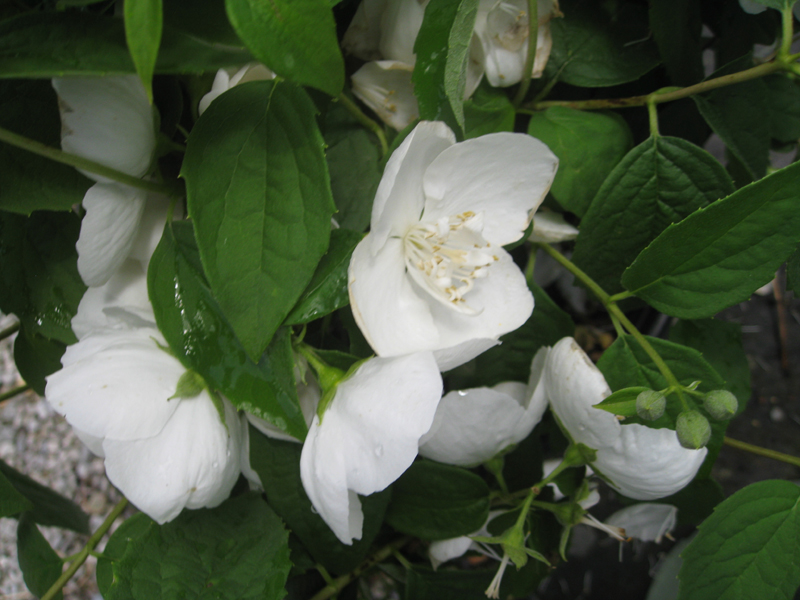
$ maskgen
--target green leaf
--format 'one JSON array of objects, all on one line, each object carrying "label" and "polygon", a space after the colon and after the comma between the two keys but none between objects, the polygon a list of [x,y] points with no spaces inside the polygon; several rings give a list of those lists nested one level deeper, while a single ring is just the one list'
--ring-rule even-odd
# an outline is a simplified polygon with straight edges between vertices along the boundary
[{"label": "green leaf", "polygon": [[75,213],[37,212],[27,218],[23,216],[0,211],[0,308],[3,312],[16,314],[30,333],[39,333],[48,338],[69,344],[77,341],[71,329],[71,320],[86,289],[77,271],[77,253],[74,247],[79,235],[80,221]]},{"label": "green leaf", "polygon": [[513,130],[516,113],[507,95],[501,91],[486,84],[479,87],[470,99],[463,103],[465,126],[465,140],[496,132],[509,132]]},{"label": "green leaf", "polygon": [[114,581],[114,563],[122,559],[129,544],[144,537],[154,522],[145,513],[138,513],[122,522],[107,542],[101,556],[98,557],[96,574],[98,587],[103,596],[106,597]]},{"label": "green leaf", "polygon": [[279,331],[263,356],[256,363],[249,358],[213,296],[204,278],[190,222],[169,223],[151,260],[148,271],[148,290],[159,328],[178,359],[188,368],[200,373],[212,388],[220,391],[237,407],[266,420],[299,439],[304,439],[307,429],[297,397],[293,371],[290,332],[284,329]]},{"label": "green leaf", "polygon": [[224,0],[205,0],[201,2],[186,2],[179,0],[167,0],[163,6],[163,20],[165,25],[184,31],[194,37],[210,42],[233,47],[245,47],[232,27],[227,16]]},{"label": "green leaf", "polygon": [[0,479],[5,479],[34,506],[23,509],[29,511],[28,516],[37,523],[44,526],[54,526],[68,529],[85,534],[89,534],[89,518],[78,505],[48,488],[17,471],[0,460]]},{"label": "green leaf", "polygon": [[680,320],[670,328],[669,340],[698,350],[709,363],[725,380],[725,388],[737,397],[739,405],[737,415],[743,411],[751,395],[750,370],[747,358],[742,343],[741,324],[711,319],[690,321]]},{"label": "green leaf", "polygon": [[216,100],[196,123],[189,141],[181,173],[186,178],[188,211],[194,221],[201,258],[214,295],[250,357],[257,360],[310,281],[320,259],[328,247],[331,215],[335,212],[323,149],[324,142],[315,121],[315,108],[305,92],[292,84],[258,81],[234,87]]},{"label": "green leaf", "polygon": [[149,98],[152,104],[152,79],[157,59],[163,27],[162,0],[126,0],[123,6],[124,10],[124,22],[127,45],[137,73],[142,81]]},{"label": "green leaf", "polygon": [[[612,391],[637,386],[658,390],[668,387],[668,383],[649,356],[631,335],[626,335],[618,338],[603,354],[597,364]],[[696,381],[700,381],[699,391],[707,391],[723,388],[725,384],[721,377],[697,350],[657,338],[646,337],[650,344],[661,357],[680,383],[687,386]],[[684,409],[675,393],[667,397],[666,413],[656,421],[645,421],[635,416],[626,418],[625,424],[636,423],[655,428],[668,428],[674,430],[677,417]],[[711,421],[712,436],[708,446],[708,454],[696,477],[697,479],[707,478],[722,444],[727,422]],[[696,404],[692,396],[684,395],[690,406],[702,411],[702,407]]]},{"label": "green leaf", "polygon": [[485,600],[486,596],[484,592],[491,582],[494,575],[494,571],[433,571],[420,566],[406,570],[406,581],[405,600]]},{"label": "green leaf", "polygon": [[[766,99],[769,90],[761,80],[754,79],[705,93],[693,96],[699,110],[708,124],[721,138],[730,152],[743,164],[752,179],[756,180],[764,176],[769,162],[770,121],[768,117],[769,107]],[[748,56],[713,73],[710,78],[715,78],[733,73],[753,66],[752,61]]]},{"label": "green leaf", "polygon": [[724,169],[715,158],[700,148],[682,139],[669,137],[650,137],[627,154],[605,181],[582,221],[572,260],[609,293],[621,291],[620,279],[625,268],[654,239],[670,224],[679,222],[698,209],[734,191],[733,183]]},{"label": "green leaf", "polygon": [[565,0],[559,3],[563,18],[553,19],[550,24],[553,45],[544,76],[546,80],[557,77],[559,81],[582,87],[607,87],[635,80],[658,65],[659,59],[657,48],[651,39],[645,12],[640,7],[629,4],[623,6],[614,19],[594,0]]},{"label": "green leaf", "polygon": [[360,564],[369,551],[382,523],[391,492],[385,491],[361,499],[364,518],[362,537],[349,546],[341,543],[322,519],[314,510],[304,490],[300,476],[300,465],[301,445],[269,438],[250,426],[250,463],[261,479],[270,505],[300,539],[314,558],[334,573],[347,573]]},{"label": "green leaf", "polygon": [[24,381],[39,395],[45,396],[46,377],[62,368],[61,359],[66,349],[66,345],[61,342],[47,338],[38,333],[28,331],[28,327],[22,326],[19,333],[14,342],[14,361],[19,372]]},{"label": "green leaf", "polygon": [[[62,574],[63,562],[41,533],[34,522],[27,513],[23,513],[19,520],[17,531],[17,551],[19,564],[26,586],[37,597],[43,596]],[[63,592],[59,591],[52,597],[56,600],[63,598]]]},{"label": "green leaf", "polygon": [[[33,12],[0,22],[0,78],[36,77],[41,78],[70,75],[106,75],[134,73],[135,68],[127,48],[123,20],[87,12]],[[252,55],[245,50],[205,41],[173,27],[164,26],[158,58],[155,68],[155,73],[198,73],[252,61]]]},{"label": "green leaf", "polygon": [[590,112],[561,107],[552,107],[542,112],[538,112],[531,116],[528,127],[528,134],[544,142],[560,160],[551,192],[562,207],[582,217],[608,175],[632,147],[632,138],[629,128],[623,119],[614,113]]},{"label": "green leaf", "polygon": [[289,325],[306,323],[324,316],[349,304],[348,279],[348,271],[351,255],[356,246],[363,238],[363,234],[343,229],[332,230],[330,245],[327,252],[322,258],[309,284],[290,314],[286,319],[285,324]]},{"label": "green leaf", "polygon": [[640,393],[651,389],[651,388],[639,386],[634,386],[621,389],[616,391],[599,403],[594,405],[594,407],[604,410],[612,414],[627,417],[637,417],[636,400]]},{"label": "green leaf", "polygon": [[477,13],[478,0],[460,0],[451,2],[430,3],[426,6],[423,21],[414,45],[416,60],[412,79],[421,119],[445,121],[454,131],[463,131],[465,124],[463,104],[467,77],[468,55]]},{"label": "green leaf", "polygon": [[386,522],[400,532],[430,540],[441,540],[471,534],[481,528],[488,517],[489,505],[489,487],[481,478],[465,469],[426,460],[417,460],[393,485],[392,499],[386,514]]},{"label": "green leaf", "polygon": [[284,586],[291,567],[288,543],[288,534],[281,521],[257,493],[248,493],[228,500],[217,508],[185,511],[173,521],[160,526],[143,515],[134,516],[139,522],[128,527],[122,526],[109,541],[113,553],[119,555],[111,564],[111,577],[105,572],[97,581],[109,586],[101,592],[106,600],[145,598],[155,600],[177,598],[195,598],[199,600],[279,600],[285,596]]},{"label": "green leaf", "polygon": [[800,297],[800,245],[789,258],[787,261],[787,265],[786,269],[787,275],[786,287],[794,292],[796,297]]},{"label": "green leaf", "polygon": [[760,79],[767,88],[764,98],[768,108],[770,136],[774,139],[786,144],[795,144],[800,136],[800,84],[784,74],[775,74]]},{"label": "green leaf", "polygon": [[344,86],[344,63],[336,36],[336,28],[330,4],[325,0],[271,0],[267,2],[256,0],[226,0],[225,4],[230,23],[255,57],[279,75],[299,84],[312,86],[337,97]]},{"label": "green leaf", "polygon": [[681,582],[679,600],[746,600],[756,598],[784,599],[789,600],[795,596],[800,580],[800,513],[797,506],[800,501],[800,488],[791,482],[774,480],[755,483],[734,494],[716,508],[714,514],[700,526],[698,534],[682,554],[683,562],[679,576]]},{"label": "green leaf", "polygon": [[800,238],[800,163],[796,163],[741,189],[724,199],[696,212],[678,224],[669,227],[641,253],[623,275],[622,282],[627,289],[664,313],[686,319],[705,318],[746,299],[757,289],[772,279],[776,270],[795,249]]},{"label": "green leaf", "polygon": [[672,83],[678,86],[688,86],[699,82],[704,76],[702,55],[703,47],[701,43],[702,20],[701,5],[693,0],[650,0],[649,5],[649,22],[657,46]]},{"label": "green leaf", "polygon": [[[0,172],[0,210],[30,215],[34,210],[71,210],[72,206],[80,202],[92,182],[73,168],[4,143],[0,143],[0,164],[4,165]],[[60,147],[61,124],[55,91],[49,81],[0,80],[0,126],[31,139],[53,147]]]},{"label": "green leaf", "polygon": [[16,489],[0,469],[0,518],[5,517],[12,517],[24,511],[30,510],[33,506],[31,502]]}]

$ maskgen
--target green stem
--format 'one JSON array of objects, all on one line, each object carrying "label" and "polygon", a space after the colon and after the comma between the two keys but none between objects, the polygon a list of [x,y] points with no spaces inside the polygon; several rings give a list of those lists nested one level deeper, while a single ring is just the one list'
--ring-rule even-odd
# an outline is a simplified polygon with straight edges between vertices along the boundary
[{"label": "green stem", "polygon": [[519,107],[524,100],[530,86],[535,59],[538,41],[538,0],[528,0],[528,25],[529,29],[528,44],[526,59],[523,69],[521,82],[513,102],[514,108]]},{"label": "green stem", "polygon": [[135,177],[82,157],[62,151],[4,129],[0,127],[0,140],[14,146],[54,161],[104,177],[129,186],[157,193],[166,194],[172,196],[180,196],[184,195],[183,186],[177,182],[172,185],[149,181]]},{"label": "green stem", "polygon": [[631,297],[635,297],[634,294],[626,290],[626,291],[621,292],[611,296],[609,299],[610,302],[616,303]]},{"label": "green stem", "polygon": [[363,573],[392,555],[394,551],[400,548],[410,541],[410,537],[404,537],[390,543],[377,551],[363,562],[355,569],[349,573],[335,579],[311,598],[310,600],[326,600],[337,594],[349,584],[356,579]]},{"label": "green stem", "polygon": [[780,71],[794,71],[795,64],[779,60],[760,65],[746,70],[701,82],[695,85],[663,93],[655,92],[650,94],[625,98],[601,99],[578,101],[545,101],[533,103],[524,108],[535,110],[540,110],[555,106],[561,106],[583,110],[598,110],[641,106],[645,106],[649,103],[658,104],[678,100],[723,87],[762,77]]},{"label": "green stem", "polygon": [[382,127],[375,121],[366,116],[362,110],[351,100],[343,93],[339,95],[338,99],[347,110],[364,126],[369,129],[377,136],[380,143],[383,157],[387,154],[388,150],[387,140]]},{"label": "green stem", "polygon": [[114,522],[127,506],[128,502],[124,497],[114,508],[105,520],[89,539],[83,549],[78,553],[76,558],[62,574],[59,578],[41,598],[40,600],[51,600],[64,586],[86,560],[90,554]]},{"label": "green stem", "polygon": [[723,441],[726,445],[755,454],[800,467],[800,458],[790,455],[768,449],[730,438],[726,436]]},{"label": "green stem", "polygon": [[17,395],[30,389],[29,385],[25,384],[12,389],[4,393],[0,394],[0,403],[12,398]]},{"label": "green stem", "polygon": [[578,278],[606,307],[610,302],[610,297],[600,286],[578,267],[563,255],[548,244],[540,243],[536,245],[543,250]]},{"label": "green stem", "polygon": [[793,13],[791,3],[787,3],[787,6],[781,11],[782,15],[782,36],[781,45],[778,52],[778,57],[779,61],[785,62],[790,55],[791,47],[793,39]]},{"label": "green stem", "polygon": [[18,321],[0,331],[0,340],[6,339],[15,333],[20,329],[20,322]]},{"label": "green stem", "polygon": [[658,115],[657,110],[657,106],[652,97],[647,105],[649,119],[649,123],[650,131],[652,137],[656,138],[660,136],[659,129]]}]

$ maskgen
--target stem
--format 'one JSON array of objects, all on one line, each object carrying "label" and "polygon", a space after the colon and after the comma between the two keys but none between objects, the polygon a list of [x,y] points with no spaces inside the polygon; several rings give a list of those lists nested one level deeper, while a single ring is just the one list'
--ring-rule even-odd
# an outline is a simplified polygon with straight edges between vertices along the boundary
[{"label": "stem", "polygon": [[608,301],[615,303],[628,298],[636,296],[634,294],[626,290],[626,291],[621,292],[611,296]]},{"label": "stem", "polygon": [[310,600],[325,600],[337,594],[349,584],[360,576],[364,572],[392,555],[395,550],[400,548],[406,544],[410,539],[409,537],[403,537],[385,546],[377,551],[354,570],[347,574],[339,577],[335,579],[311,598]]},{"label": "stem", "polygon": [[3,340],[17,332],[20,328],[20,322],[18,321],[0,331],[0,340]]},{"label": "stem", "polygon": [[584,110],[596,110],[643,106],[649,103],[658,104],[678,100],[723,87],[762,77],[769,74],[781,71],[788,71],[795,72],[795,63],[780,61],[773,61],[746,70],[712,79],[687,87],[663,93],[655,92],[651,94],[625,98],[599,99],[580,101],[545,101],[531,104],[527,108],[534,110],[540,110],[554,106],[562,106]]},{"label": "stem", "polygon": [[386,155],[388,151],[388,144],[382,127],[375,121],[366,116],[362,110],[342,92],[337,98],[347,110],[364,126],[369,129],[377,136],[381,146],[382,156]]},{"label": "stem", "polygon": [[99,542],[114,522],[127,506],[128,502],[126,498],[123,498],[114,508],[105,520],[89,539],[83,549],[77,554],[75,559],[50,588],[41,598],[41,600],[51,600],[64,586],[86,560],[94,548]]},{"label": "stem", "polygon": [[67,153],[17,134],[0,127],[0,140],[14,146],[54,161],[104,177],[129,186],[153,192],[175,196],[183,196],[183,186],[176,182],[172,185],[149,181],[132,176],[74,154]]},{"label": "stem", "polygon": [[648,102],[647,105],[649,120],[649,126],[652,137],[656,138],[660,136],[658,118],[657,107],[655,102],[652,97]]},{"label": "stem", "polygon": [[600,286],[578,267],[563,255],[548,244],[540,243],[536,245],[547,253],[568,270],[588,288],[589,288],[596,297],[607,307],[611,301],[609,296]]},{"label": "stem", "polygon": [[723,441],[726,445],[755,454],[800,467],[800,458],[765,448],[757,446],[725,436]]},{"label": "stem", "polygon": [[29,385],[25,384],[12,389],[4,393],[0,394],[0,403],[4,402],[23,392],[27,391],[30,387]]},{"label": "stem", "polygon": [[513,102],[515,108],[519,107],[524,100],[530,86],[537,48],[538,40],[538,0],[528,0],[528,25],[529,29],[527,55],[523,69],[521,82]]},{"label": "stem", "polygon": [[781,45],[778,52],[778,56],[779,60],[784,61],[790,56],[791,47],[793,39],[793,17],[792,6],[788,5],[781,11],[782,15],[782,36]]}]

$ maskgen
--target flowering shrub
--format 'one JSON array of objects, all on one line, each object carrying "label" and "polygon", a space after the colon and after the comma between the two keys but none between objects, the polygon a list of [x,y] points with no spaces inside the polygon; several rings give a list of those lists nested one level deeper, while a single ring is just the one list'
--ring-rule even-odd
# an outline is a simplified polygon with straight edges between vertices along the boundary
[{"label": "flowering shrub", "polygon": [[[800,283],[800,165],[772,168],[769,150],[795,151],[800,135],[800,54],[791,53],[795,19],[791,0],[715,2],[536,0],[276,0],[124,1],[115,12],[107,2],[47,2],[7,6],[0,24],[0,151],[0,310],[15,315],[17,369],[104,462],[108,479],[125,496],[66,569],[37,529],[37,524],[86,529],[80,508],[0,462],[0,517],[18,518],[20,567],[33,594],[51,600],[130,503],[139,511],[110,537],[98,563],[98,585],[104,598],[312,598],[372,596],[364,582],[380,573],[408,600],[530,596],[568,563],[575,526],[593,526],[623,543],[636,539],[660,544],[699,528],[683,554],[679,598],[789,598],[800,584],[796,547],[800,487],[785,480],[755,483],[725,499],[711,469],[724,443],[798,465],[799,459],[725,437],[729,420],[742,413],[750,394],[740,327],[712,317],[747,299],[787,263],[791,291]],[[702,148],[712,132],[724,143],[726,166]],[[662,323],[644,336],[642,323]]]}]

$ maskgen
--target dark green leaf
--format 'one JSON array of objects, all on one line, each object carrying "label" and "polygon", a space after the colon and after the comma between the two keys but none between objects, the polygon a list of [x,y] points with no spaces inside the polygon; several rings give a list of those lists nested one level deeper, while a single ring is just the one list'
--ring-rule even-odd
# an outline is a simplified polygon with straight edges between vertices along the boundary
[{"label": "dark green leaf", "polygon": [[364,518],[362,537],[350,546],[342,544],[313,508],[302,486],[299,461],[302,449],[301,445],[268,438],[250,426],[250,460],[252,468],[257,472],[264,486],[268,502],[306,546],[313,557],[334,573],[347,573],[358,565],[368,553],[371,545],[381,526],[390,495],[389,490],[361,499]]},{"label": "dark green leaf", "polygon": [[61,527],[81,533],[89,534],[89,518],[78,505],[12,468],[0,460],[0,476],[4,477],[21,494],[32,504],[34,508],[26,507],[32,520],[41,525]]},{"label": "dark green leaf", "polygon": [[157,59],[163,27],[162,0],[126,0],[123,6],[124,10],[124,21],[127,45],[137,72],[152,103],[152,79]]},{"label": "dark green leaf", "polygon": [[490,584],[494,575],[494,571],[434,571],[416,566],[406,572],[406,583],[405,600],[485,600],[486,596],[484,591]]},{"label": "dark green leaf", "polygon": [[[26,586],[37,597],[43,596],[62,574],[63,565],[62,561],[43,536],[34,522],[27,513],[23,513],[19,520],[17,531],[17,551],[19,564]],[[64,597],[60,590],[52,598],[59,600]]]},{"label": "dark green leaf", "polygon": [[289,83],[258,81],[236,86],[215,100],[196,124],[188,144],[181,173],[186,178],[188,210],[193,219],[204,269],[214,295],[250,357],[257,360],[310,281],[320,259],[327,249],[334,207],[323,149],[324,142],[316,124],[314,105],[303,90]]},{"label": "dark green leaf", "polygon": [[257,364],[249,358],[214,298],[204,278],[190,222],[172,222],[166,228],[148,268],[148,290],[159,328],[178,359],[187,367],[201,374],[210,386],[222,392],[235,406],[266,420],[299,439],[304,439],[307,428],[297,400],[289,331],[281,329]]},{"label": "dark green leaf", "polygon": [[725,387],[738,398],[738,415],[743,411],[751,395],[750,372],[748,361],[742,345],[741,325],[712,319],[691,321],[680,320],[670,328],[669,340],[698,350],[709,363],[726,381]]},{"label": "dark green leaf", "polygon": [[796,297],[800,297],[800,247],[798,247],[787,261],[787,268],[786,266],[787,278],[786,287],[794,292]]},{"label": "dark green leaf", "polygon": [[782,599],[791,600],[794,596],[800,582],[800,515],[798,508],[800,489],[794,483],[772,480],[753,484],[738,492],[720,504],[711,517],[701,524],[698,534],[682,554],[683,562],[679,576],[681,582],[679,600],[747,600],[757,598]]},{"label": "dark green leaf", "polygon": [[[730,152],[738,158],[754,180],[764,176],[769,162],[768,153],[769,149],[770,131],[769,108],[766,98],[768,90],[764,82],[757,78],[706,93],[693,96],[699,110],[709,125],[721,138]],[[753,66],[751,58],[746,57],[713,73],[710,78],[723,76]]]},{"label": "dark green leaf", "polygon": [[694,319],[712,316],[722,309],[747,299],[754,291],[772,279],[776,270],[795,249],[800,238],[800,163],[796,163],[743,188],[726,198],[696,212],[680,223],[669,227],[641,253],[623,275],[622,282],[626,288],[662,312],[682,318]]},{"label": "dark green leaf", "polygon": [[545,79],[557,77],[559,81],[582,87],[607,87],[635,80],[659,64],[658,51],[650,36],[645,12],[638,7],[630,4],[624,5],[614,19],[594,0],[565,0],[559,3],[565,17],[552,20],[550,25],[553,42],[553,46],[545,72]]},{"label": "dark green leaf", "polygon": [[347,282],[350,259],[353,251],[362,238],[363,234],[343,229],[336,229],[331,234],[331,240],[328,250],[319,263],[310,283],[285,321],[286,325],[306,323],[319,318],[349,304],[349,295]]},{"label": "dark green leaf", "polygon": [[353,365],[361,359],[358,357],[344,352],[333,350],[323,350],[317,349],[315,351],[318,357],[329,366],[342,370],[346,373]]},{"label": "dark green leaf", "polygon": [[709,478],[695,478],[691,483],[673,495],[660,499],[660,503],[672,504],[678,508],[678,526],[688,525],[695,527],[705,520],[713,511],[714,507],[725,499],[725,495],[719,483]]},{"label": "dark green leaf", "polygon": [[550,192],[563,208],[583,217],[596,194],[609,174],[630,149],[633,143],[630,131],[624,120],[614,113],[590,112],[561,107],[553,107],[541,112],[534,113],[529,122],[528,133],[544,142],[559,159],[558,170]]},{"label": "dark green leaf", "polygon": [[[657,390],[666,388],[668,383],[649,356],[635,340],[632,336],[626,335],[617,339],[604,353],[597,364],[613,392],[628,387],[639,386]],[[657,338],[647,337],[651,345],[661,357],[680,383],[687,386],[696,381],[700,381],[699,391],[707,391],[724,388],[724,382],[720,376],[697,350]],[[677,417],[684,409],[676,394],[672,394],[667,397],[666,413],[658,420],[646,422],[635,416],[626,419],[625,423],[636,423],[656,428],[668,428],[674,430]],[[722,444],[727,422],[711,421],[712,435],[708,445],[708,454],[696,478],[707,478]],[[684,395],[691,408],[701,409],[690,395]]]},{"label": "dark green leaf", "polygon": [[446,539],[473,533],[482,527],[488,517],[489,505],[489,489],[486,483],[478,476],[465,469],[425,460],[417,460],[393,485],[392,499],[386,514],[386,522],[400,532],[432,540]]},{"label": "dark green leaf", "polygon": [[113,565],[123,557],[129,544],[138,540],[145,536],[154,522],[145,513],[138,513],[123,522],[108,540],[102,554],[98,559],[97,566],[97,585],[104,598],[108,597],[109,591],[114,581],[114,574]]},{"label": "dark green leaf", "polygon": [[344,64],[337,40],[335,24],[329,3],[325,0],[272,0],[268,2],[256,0],[226,0],[226,7],[229,20],[240,37],[255,57],[281,76],[301,85],[309,85],[337,97],[344,86]]},{"label": "dark green leaf", "polygon": [[163,7],[163,20],[165,25],[184,31],[193,36],[210,42],[233,47],[243,47],[244,45],[231,26],[226,13],[224,0],[204,0],[200,2],[186,2],[182,0],[164,0]]},{"label": "dark green leaf", "polygon": [[[113,552],[122,554],[111,565],[112,576],[110,584],[107,570],[102,576],[103,584],[108,586],[103,593],[105,600],[140,598],[156,600],[178,598],[240,600],[279,600],[285,596],[284,586],[291,567],[289,556],[288,534],[281,521],[257,493],[249,493],[228,500],[217,508],[185,511],[176,520],[161,526],[148,519],[137,516],[140,521],[148,521],[147,526],[137,523],[130,527],[121,527],[109,541]],[[118,536],[123,538],[121,542],[114,540]]]},{"label": "dark green leaf", "polygon": [[487,85],[480,86],[469,100],[465,101],[463,105],[465,124],[465,140],[496,132],[512,131],[514,126],[515,114],[514,108],[506,94],[495,88],[491,88]]},{"label": "dark green leaf", "polygon": [[[93,183],[74,169],[4,143],[0,143],[0,164],[4,165],[0,172],[0,210],[28,215],[35,210],[70,210],[74,204],[81,202],[86,191]],[[31,139],[53,147],[60,147],[61,123],[57,103],[57,97],[49,81],[36,81],[10,80],[0,82],[0,126]]]},{"label": "dark green leaf", "polygon": [[33,506],[30,501],[21,494],[0,470],[0,518],[5,517],[12,517],[24,511],[30,510]]},{"label": "dark green leaf", "polygon": [[704,72],[703,67],[701,37],[702,25],[701,4],[693,0],[650,0],[649,5],[649,22],[662,59],[673,84],[679,86],[687,86],[697,83],[703,78]]},{"label": "dark green leaf", "polygon": [[637,417],[636,400],[640,393],[651,389],[647,387],[635,386],[621,389],[616,391],[599,403],[594,405],[595,408],[599,408],[613,414],[625,417]]},{"label": "dark green leaf", "polygon": [[[123,20],[87,12],[32,12],[0,23],[0,77],[47,77],[71,75],[104,75],[134,73],[135,69],[127,48]],[[199,73],[251,61],[252,57],[247,51],[205,41],[172,27],[164,26],[158,58],[155,69],[156,73]]]},{"label": "dark green leaf", "polygon": [[30,333],[27,327],[23,326],[14,342],[14,358],[16,366],[22,378],[38,394],[44,397],[46,381],[45,377],[61,369],[62,365],[60,360],[66,349],[66,345],[61,342],[47,338],[36,332]]},{"label": "dark green leaf", "polygon": [[620,278],[626,266],[631,264],[636,256],[669,225],[680,221],[698,209],[735,191],[731,179],[716,159],[700,148],[679,138],[663,137],[651,137],[629,152],[605,181],[581,223],[581,230],[572,260],[609,293],[621,291]]},{"label": "dark green leaf", "polygon": [[451,2],[435,2],[427,4],[422,24],[414,45],[416,60],[412,79],[421,119],[445,121],[454,131],[463,132],[465,123],[463,106],[469,48],[473,33],[478,4],[478,0],[460,0]]},{"label": "dark green leaf", "polygon": [[770,136],[774,139],[787,144],[796,143],[800,137],[800,86],[797,81],[783,74],[775,74],[760,79],[766,87],[766,93],[764,97],[769,111],[769,124]]},{"label": "dark green leaf", "polygon": [[77,341],[71,329],[71,320],[86,289],[77,271],[77,254],[75,247],[80,227],[80,219],[74,213],[36,212],[29,218],[0,211],[0,308],[3,312],[16,314],[28,331],[68,344]]}]

